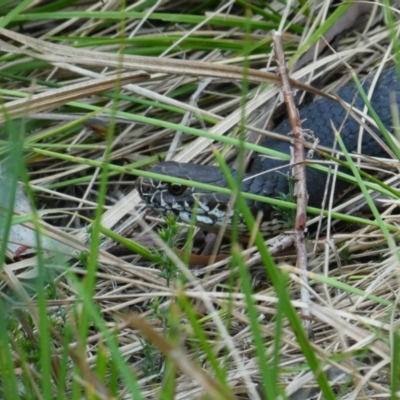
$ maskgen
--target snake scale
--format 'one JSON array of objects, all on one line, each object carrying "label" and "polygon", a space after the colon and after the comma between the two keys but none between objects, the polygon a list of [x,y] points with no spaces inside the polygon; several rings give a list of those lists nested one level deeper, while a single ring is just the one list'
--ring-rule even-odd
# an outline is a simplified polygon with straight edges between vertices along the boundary
[{"label": "snake scale", "polygon": [[[191,222],[194,213],[197,225],[209,231],[218,231],[222,224],[231,224],[233,213],[228,207],[230,195],[211,192],[192,187],[141,177],[136,181],[140,196],[148,206],[164,214],[169,213],[178,216],[185,222]],[[330,148],[334,145],[334,135],[332,129],[332,124],[338,129],[349,153],[357,151],[357,147],[360,125],[340,103],[323,97],[299,110],[303,128],[312,131],[315,138],[319,138],[319,145]],[[289,181],[290,167],[287,161],[256,155],[253,161],[250,170],[244,177],[240,188],[244,192],[275,198],[289,193]],[[221,187],[229,187],[219,167],[173,162],[162,162],[153,168],[151,172],[209,184]],[[398,106],[400,102],[400,91],[396,67],[390,67],[383,70],[376,84],[371,101],[372,106],[388,130],[392,130],[392,117],[390,107],[392,92]],[[262,212],[261,230],[266,236],[278,233],[287,227],[287,222],[283,221],[275,207],[267,203],[250,200],[246,200],[254,216]],[[309,195],[308,205],[320,208],[323,200],[328,174],[307,166],[307,188]],[[337,94],[347,103],[362,111],[365,104],[353,83],[340,89]],[[361,154],[374,157],[387,157],[387,154],[368,132],[363,133]],[[289,155],[291,143],[272,138],[264,138],[260,145]],[[273,130],[277,133],[287,135],[291,130],[290,122],[287,118]],[[336,194],[345,190],[350,184],[338,178],[334,189]],[[365,92],[370,88],[372,77],[368,77],[363,85]],[[246,226],[242,220],[239,229],[246,234]],[[315,151],[312,160],[320,160],[319,154]],[[263,171],[270,172],[253,177]],[[374,131],[381,137],[380,132]],[[236,172],[232,171],[235,177]]]}]

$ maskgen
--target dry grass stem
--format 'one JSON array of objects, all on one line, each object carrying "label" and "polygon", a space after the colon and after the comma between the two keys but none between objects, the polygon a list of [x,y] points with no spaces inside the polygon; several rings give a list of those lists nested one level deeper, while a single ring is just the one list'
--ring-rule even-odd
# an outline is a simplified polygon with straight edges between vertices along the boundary
[{"label": "dry grass stem", "polygon": [[[189,224],[168,222],[144,206],[135,187],[136,176],[166,157],[174,161],[214,164],[213,148],[233,167],[238,148],[215,138],[238,137],[240,129],[258,136],[276,138],[272,125],[284,118],[281,90],[293,101],[291,90],[334,99],[339,88],[351,81],[348,66],[362,78],[373,68],[392,64],[396,57],[399,23],[396,11],[390,28],[383,1],[363,18],[356,18],[348,32],[325,46],[325,54],[315,54],[314,42],[327,40],[326,29],[338,7],[326,0],[319,2],[200,2],[134,2],[121,14],[118,2],[66,2],[32,2],[28,9],[11,0],[13,11],[0,4],[0,93],[2,101],[0,150],[7,169],[5,188],[16,177],[27,201],[35,200],[29,211],[6,211],[9,204],[0,185],[1,236],[6,223],[26,229],[31,236],[15,236],[7,243],[0,282],[0,304],[5,311],[0,318],[1,377],[0,398],[13,386],[3,372],[14,371],[17,389],[24,387],[26,398],[115,398],[194,399],[208,398],[264,399],[263,372],[269,373],[279,395],[297,399],[324,397],[282,304],[279,289],[287,293],[295,310],[305,324],[312,324],[313,338],[308,345],[329,380],[330,388],[338,398],[399,398],[392,376],[396,349],[400,348],[398,301],[400,294],[398,242],[399,166],[393,150],[373,133],[371,115],[351,110],[351,105],[338,100],[361,125],[362,135],[375,135],[376,145],[388,149],[386,158],[376,159],[360,154],[351,154],[360,169],[380,178],[380,183],[370,183],[369,192],[382,191],[376,200],[390,236],[386,236],[373,218],[360,191],[337,204],[328,204],[321,215],[306,214],[306,187],[298,188],[298,216],[295,231],[265,240],[285,281],[285,288],[275,288],[269,280],[258,249],[252,246],[239,254],[249,274],[250,295],[229,242],[223,245],[214,264],[193,267],[184,261],[186,248],[198,252],[197,241],[185,238],[192,233]],[[297,183],[306,183],[299,171],[304,167],[304,148],[331,154],[330,149],[308,142],[296,135],[293,165]],[[310,98],[299,95],[289,109],[293,131],[297,135],[301,123],[296,113]],[[272,30],[281,31],[282,48],[275,47],[280,74],[275,73]],[[258,363],[260,350],[268,361],[263,370]],[[322,165],[334,169],[335,162],[326,158]],[[322,228],[317,236],[314,229],[319,220]],[[335,212],[348,216],[339,222]],[[284,58],[293,72],[288,76]],[[360,5],[355,8],[364,12],[368,5]],[[201,131],[219,136],[201,136]]]}]

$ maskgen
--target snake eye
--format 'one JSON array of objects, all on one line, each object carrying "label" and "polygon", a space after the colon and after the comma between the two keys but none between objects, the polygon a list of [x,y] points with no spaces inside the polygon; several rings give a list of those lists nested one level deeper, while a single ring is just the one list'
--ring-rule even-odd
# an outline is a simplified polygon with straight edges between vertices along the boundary
[{"label": "snake eye", "polygon": [[186,186],[176,183],[169,183],[168,185],[168,189],[171,194],[177,196],[183,194],[186,189]]}]

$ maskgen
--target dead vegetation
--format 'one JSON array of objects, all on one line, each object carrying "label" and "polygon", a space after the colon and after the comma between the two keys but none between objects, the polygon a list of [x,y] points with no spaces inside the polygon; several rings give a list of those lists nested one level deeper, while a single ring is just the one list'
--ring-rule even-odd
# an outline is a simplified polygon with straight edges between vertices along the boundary
[{"label": "dead vegetation", "polygon": [[[284,244],[288,237],[268,240],[280,271],[278,288],[270,283],[263,256],[254,246],[242,254],[235,246],[230,258],[192,269],[175,254],[177,225],[145,210],[134,186],[135,177],[165,154],[179,162],[214,163],[211,146],[220,150],[231,163],[235,156],[235,147],[215,140],[222,135],[236,136],[241,129],[268,135],[267,124],[279,101],[279,78],[275,76],[270,30],[281,28],[287,60],[299,59],[314,38],[319,38],[335,9],[326,1],[307,6],[254,2],[246,8],[244,2],[186,2],[156,2],[149,8],[131,4],[123,14],[117,1],[71,3],[71,7],[45,13],[40,3],[10,17],[10,23],[0,28],[0,91],[4,105],[1,149],[7,172],[25,184],[25,192],[35,200],[37,210],[15,207],[14,223],[24,223],[27,233],[8,249],[2,272],[1,305],[7,311],[0,319],[8,331],[0,329],[0,342],[6,344],[2,364],[3,387],[0,398],[19,391],[21,398],[96,398],[255,399],[284,394],[292,399],[309,399],[323,391],[323,398],[398,398],[400,333],[398,328],[399,256],[397,245],[397,200],[391,199],[381,215],[390,237],[376,221],[362,226],[368,216],[350,219],[347,227],[324,219],[325,232],[307,238],[308,272],[296,268],[296,254]],[[396,10],[388,11],[394,20],[392,25],[381,4],[338,40],[333,53],[325,54],[290,75],[301,82],[312,72],[326,80],[322,87],[330,93],[349,80],[348,65],[361,75],[374,66],[392,63],[398,44],[390,44],[399,27]],[[308,343],[302,343],[301,327],[285,307],[284,295],[288,295],[297,315],[308,315],[312,330]],[[389,157],[373,165],[387,173],[385,182],[396,188],[398,161]],[[116,243],[140,252],[129,256],[116,253]],[[347,214],[352,207],[353,200],[331,211]],[[243,65],[248,65],[248,91],[243,91]],[[301,287],[310,293],[309,304],[298,299]],[[42,232],[41,251],[37,252],[37,232]],[[162,240],[155,233],[163,225]],[[5,371],[16,377],[7,381]],[[17,193],[17,205],[25,195]],[[144,231],[151,240],[140,239]]]}]

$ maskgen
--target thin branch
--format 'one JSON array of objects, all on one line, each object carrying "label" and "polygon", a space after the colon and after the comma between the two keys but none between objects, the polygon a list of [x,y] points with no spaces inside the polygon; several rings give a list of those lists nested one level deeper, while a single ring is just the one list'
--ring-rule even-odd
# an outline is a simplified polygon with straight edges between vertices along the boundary
[{"label": "thin branch", "polygon": [[[305,244],[305,237],[304,233],[306,228],[307,216],[306,210],[307,206],[308,198],[306,178],[306,169],[304,161],[305,157],[305,152],[303,144],[306,135],[304,131],[301,127],[301,122],[299,116],[299,112],[295,104],[292,91],[290,84],[282,44],[280,33],[275,32],[273,36],[275,55],[277,63],[277,72],[281,77],[284,99],[288,112],[294,139],[293,141],[294,147],[292,163],[292,170],[295,184],[294,191],[297,201],[297,207],[295,225],[294,240],[297,253],[297,267],[301,270],[307,271],[307,254]],[[302,276],[304,284],[301,288],[301,300],[308,304],[310,303],[310,297],[307,289],[308,283],[306,276]],[[305,309],[303,315],[306,317],[310,316],[308,309]],[[309,329],[311,327],[307,317],[305,323]]]}]

